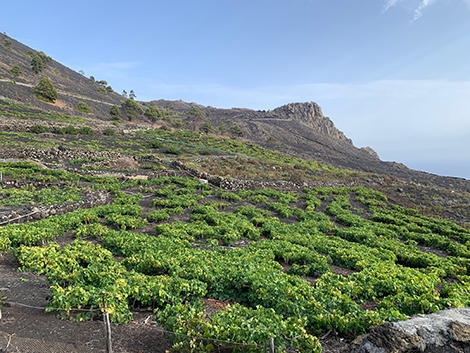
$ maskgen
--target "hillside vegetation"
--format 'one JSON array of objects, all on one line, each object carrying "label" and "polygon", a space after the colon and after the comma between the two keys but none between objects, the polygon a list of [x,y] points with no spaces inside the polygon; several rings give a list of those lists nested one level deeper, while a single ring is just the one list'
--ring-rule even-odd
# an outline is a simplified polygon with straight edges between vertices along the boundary
[{"label": "hillside vegetation", "polygon": [[[134,92],[117,94],[106,81],[80,75],[42,54],[0,34],[0,151],[0,252],[12,257],[17,270],[37,273],[48,282],[47,310],[66,320],[83,321],[98,318],[105,309],[116,326],[132,322],[137,309],[145,312],[166,330],[175,334],[167,336],[175,351],[216,351],[222,349],[264,352],[270,337],[281,351],[321,352],[324,340],[331,332],[350,338],[363,333],[372,326],[452,307],[470,306],[470,214],[470,182],[413,171],[399,164],[382,162],[370,149],[359,149],[325,117],[316,103],[290,104],[268,112],[243,109],[224,110],[178,101],[137,102]],[[36,98],[37,86],[47,76],[58,94],[49,102]],[[16,300],[1,288],[1,301]]]}]

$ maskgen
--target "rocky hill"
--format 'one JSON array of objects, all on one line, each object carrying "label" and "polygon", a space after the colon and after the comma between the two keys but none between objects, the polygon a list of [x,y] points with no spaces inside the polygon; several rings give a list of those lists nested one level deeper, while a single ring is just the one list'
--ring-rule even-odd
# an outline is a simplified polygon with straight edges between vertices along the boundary
[{"label": "rocky hill", "polygon": [[[361,148],[355,147],[351,139],[335,127],[333,122],[324,115],[319,105],[313,102],[287,104],[273,110],[261,111],[240,108],[220,109],[179,101],[156,100],[149,102],[138,102],[143,112],[153,105],[166,112],[170,117],[167,121],[149,118],[143,114],[137,114],[133,120],[129,122],[124,113],[118,130],[133,129],[139,126],[144,129],[163,125],[200,131],[203,125],[210,122],[213,133],[224,136],[235,136],[262,146],[311,161],[317,161],[334,167],[370,173],[376,173],[416,183],[429,183],[441,187],[470,191],[470,182],[461,178],[444,177],[412,170],[399,163],[382,161],[371,147]],[[114,105],[119,106],[128,98],[113,91],[106,81],[99,78],[87,77],[72,70],[51,58],[43,70],[37,74],[32,69],[32,57],[38,52],[0,33],[0,97],[46,112],[53,112],[86,119],[88,126],[117,127],[110,122],[110,108]],[[58,91],[59,97],[54,104],[42,102],[31,93],[32,88],[44,77],[49,77]],[[19,123],[10,117],[4,117],[0,119],[2,128],[10,130],[18,129],[22,132],[37,121],[23,121]],[[76,109],[78,102],[86,102],[92,113],[85,114]],[[23,72],[18,76],[12,75],[11,70],[16,64]],[[179,125],[168,123],[174,118],[180,119]],[[232,126],[236,127],[235,133],[227,132]]]}]

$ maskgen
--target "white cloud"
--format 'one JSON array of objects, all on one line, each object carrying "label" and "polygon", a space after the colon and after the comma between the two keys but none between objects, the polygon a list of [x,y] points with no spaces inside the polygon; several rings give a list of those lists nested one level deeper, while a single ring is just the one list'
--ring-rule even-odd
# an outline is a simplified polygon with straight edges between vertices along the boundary
[{"label": "white cloud", "polygon": [[385,3],[383,12],[385,12],[392,7],[393,7],[401,0],[388,0],[386,4]]},{"label": "white cloud", "polygon": [[[423,16],[423,11],[439,0],[386,0],[383,9],[383,13],[384,13],[401,2],[405,2],[414,9],[414,13],[413,17],[412,22],[418,19]],[[462,0],[460,1],[466,4],[468,9],[470,10],[470,0]]]},{"label": "white cloud", "polygon": [[433,4],[436,0],[423,0],[415,10],[415,12],[413,20],[414,21],[418,19],[422,16],[422,12],[428,7]]}]

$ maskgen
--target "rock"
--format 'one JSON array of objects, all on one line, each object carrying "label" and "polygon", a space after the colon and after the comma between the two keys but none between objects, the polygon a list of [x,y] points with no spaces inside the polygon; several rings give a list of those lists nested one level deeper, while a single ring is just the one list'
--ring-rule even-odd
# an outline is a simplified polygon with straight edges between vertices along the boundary
[{"label": "rock", "polygon": [[380,158],[376,151],[371,148],[372,147],[366,146],[368,147],[364,147],[360,149],[366,152],[370,155],[375,158],[380,159]]},{"label": "rock", "polygon": [[274,109],[271,113],[272,117],[283,119],[290,119],[295,120],[312,127],[322,134],[350,143],[352,146],[352,141],[344,135],[344,133],[338,130],[330,119],[324,116],[320,107],[316,102],[306,102],[304,103],[291,103]]},{"label": "rock", "polygon": [[392,323],[386,323],[382,325],[371,328],[368,334],[358,337],[350,346],[352,353],[394,353],[417,352],[442,353],[470,353],[470,308],[456,308],[442,311],[427,315],[418,315],[408,320]]}]

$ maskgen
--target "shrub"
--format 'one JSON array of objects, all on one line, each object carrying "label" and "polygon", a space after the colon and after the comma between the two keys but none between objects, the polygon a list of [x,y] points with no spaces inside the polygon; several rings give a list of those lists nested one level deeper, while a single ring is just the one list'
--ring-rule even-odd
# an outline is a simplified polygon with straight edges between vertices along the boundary
[{"label": "shrub", "polygon": [[217,129],[219,133],[226,133],[227,131],[227,129],[224,123],[221,123],[218,127]]},{"label": "shrub", "polygon": [[89,127],[83,127],[78,130],[78,134],[83,135],[88,135],[93,136],[95,135],[95,131]]},{"label": "shrub", "polygon": [[240,127],[237,125],[231,125],[228,130],[228,132],[232,135],[242,137],[244,136],[244,134]]},{"label": "shrub", "polygon": [[9,70],[10,74],[16,77],[17,77],[21,76],[23,72],[22,73],[22,69],[17,65],[15,65]]},{"label": "shrub", "polygon": [[150,106],[152,107],[147,108],[144,114],[144,116],[148,118],[152,121],[154,121],[159,120],[159,119],[161,116],[161,114],[159,110],[156,106]]},{"label": "shrub", "polygon": [[151,140],[153,141],[149,141],[144,145],[148,148],[156,149],[158,148],[162,148],[163,146],[162,142],[158,140]]},{"label": "shrub", "polygon": [[108,92],[104,86],[98,86],[97,88],[97,92],[103,95],[107,95],[107,91]]},{"label": "shrub", "polygon": [[178,147],[174,146],[168,146],[165,151],[165,153],[169,154],[180,155],[182,154],[181,150]]},{"label": "shrub", "polygon": [[36,54],[40,57],[44,64],[47,64],[52,61],[52,58],[51,57],[46,55],[43,51],[39,52]]},{"label": "shrub", "polygon": [[46,126],[37,124],[32,126],[29,129],[31,133],[39,134],[40,133],[50,132],[50,129]]},{"label": "shrub", "polygon": [[71,135],[78,135],[80,130],[71,125],[67,126],[68,127],[63,128],[64,134]]},{"label": "shrub", "polygon": [[76,109],[84,113],[89,114],[91,111],[87,104],[84,102],[79,102],[76,107]]},{"label": "shrub", "polygon": [[114,120],[119,120],[120,118],[120,112],[118,106],[114,105],[111,108],[110,113],[112,117],[111,119]]},{"label": "shrub", "polygon": [[206,118],[202,113],[197,107],[193,107],[192,109],[188,111],[188,113],[189,115],[202,120],[206,119]]},{"label": "shrub", "polygon": [[271,135],[272,136],[269,136],[267,140],[266,141],[266,142],[270,143],[274,143],[273,144],[277,142],[276,138],[275,137]]},{"label": "shrub", "polygon": [[12,43],[12,42],[9,38],[5,38],[3,42],[4,46],[9,49],[11,47]]},{"label": "shrub", "polygon": [[111,128],[108,128],[104,130],[103,134],[107,136],[113,136],[115,135],[115,131]]},{"label": "shrub", "polygon": [[34,54],[31,61],[32,70],[37,74],[38,74],[45,69],[45,64],[41,58],[38,54]]},{"label": "shrub", "polygon": [[106,89],[106,91],[112,93],[110,92],[114,92],[111,86],[107,86]]},{"label": "shrub", "polygon": [[44,77],[32,91],[36,96],[39,99],[46,102],[50,102],[54,103],[57,98],[58,98],[58,94],[56,89],[53,85],[50,79],[46,77]]},{"label": "shrub", "polygon": [[212,125],[210,121],[209,121],[205,123],[200,127],[200,130],[206,133],[206,134],[213,131],[214,130]]},{"label": "shrub", "polygon": [[136,116],[143,114],[143,111],[139,104],[131,98],[128,98],[125,102],[121,103],[121,107],[128,118],[129,120],[133,120]]},{"label": "shrub", "polygon": [[172,125],[173,126],[176,128],[181,128],[183,127],[183,123],[182,119],[178,118],[176,119],[174,119]]}]

